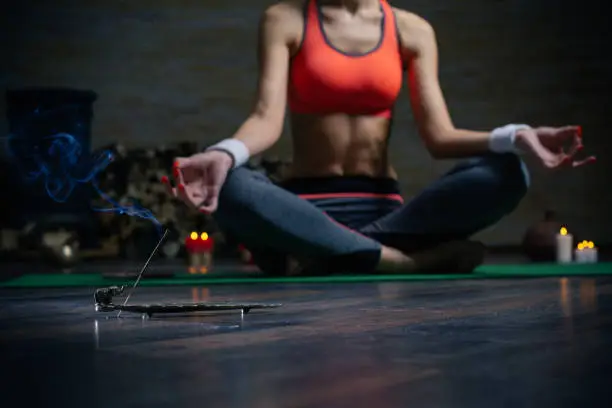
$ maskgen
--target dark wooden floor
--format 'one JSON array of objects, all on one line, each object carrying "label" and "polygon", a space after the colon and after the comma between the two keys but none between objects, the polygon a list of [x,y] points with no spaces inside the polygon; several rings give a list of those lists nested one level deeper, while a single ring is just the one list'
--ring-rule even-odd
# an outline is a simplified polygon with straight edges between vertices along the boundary
[{"label": "dark wooden floor", "polygon": [[139,288],[130,303],[156,301],[247,300],[284,302],[283,309],[256,311],[241,318],[240,313],[143,318],[125,314],[119,320],[93,310],[92,290],[78,289],[50,290],[7,290],[0,292],[0,339],[2,382],[0,406],[91,407],[220,407],[224,408],[351,407],[383,408],[390,407],[612,407],[612,279],[547,279],[539,280],[471,281],[337,285],[301,285],[195,288]]}]

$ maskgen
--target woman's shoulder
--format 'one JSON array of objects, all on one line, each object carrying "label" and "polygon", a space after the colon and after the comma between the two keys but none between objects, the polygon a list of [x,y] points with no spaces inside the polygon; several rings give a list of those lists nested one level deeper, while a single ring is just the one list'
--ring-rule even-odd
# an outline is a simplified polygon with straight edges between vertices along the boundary
[{"label": "woman's shoulder", "polygon": [[303,19],[303,12],[305,5],[308,0],[282,0],[274,3],[267,7],[264,12],[265,15],[270,15],[274,17],[295,18]]},{"label": "woman's shoulder", "polygon": [[418,31],[430,31],[434,29],[429,22],[424,18],[417,14],[404,9],[393,7],[393,11],[397,22],[398,29],[411,32]]},{"label": "woman's shoulder", "polygon": [[282,27],[283,31],[288,32],[301,31],[304,20],[303,11],[305,0],[281,0],[267,7],[262,14],[262,22],[266,25],[273,25],[279,28]]},{"label": "woman's shoulder", "polygon": [[301,37],[303,32],[304,21],[303,8],[306,0],[281,0],[267,7],[262,14],[260,25],[263,30],[276,38],[282,38],[292,49],[298,46],[301,41]]},{"label": "woman's shoulder", "polygon": [[416,14],[403,9],[393,8],[397,26],[398,34],[400,38],[403,50],[407,58],[419,52],[422,48],[435,41],[435,31],[431,24],[424,18]]}]

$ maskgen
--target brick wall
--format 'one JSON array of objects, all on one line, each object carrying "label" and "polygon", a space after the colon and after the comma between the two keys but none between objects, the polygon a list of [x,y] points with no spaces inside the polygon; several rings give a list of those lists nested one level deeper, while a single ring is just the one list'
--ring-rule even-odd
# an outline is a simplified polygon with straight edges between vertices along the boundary
[{"label": "brick wall", "polygon": [[[130,145],[159,145],[178,140],[200,140],[203,144],[230,135],[248,112],[255,84],[255,45],[258,14],[271,1],[255,0],[214,1],[124,0],[53,0],[11,0],[0,15],[0,42],[4,53],[0,67],[0,87],[65,86],[94,90],[101,95],[95,106],[94,146],[118,140]],[[535,169],[532,191],[515,214],[481,236],[491,244],[518,243],[525,228],[539,218],[544,209],[553,205],[567,221],[598,241],[607,240],[607,227],[611,224],[612,192],[605,187],[611,166],[607,162],[609,73],[612,66],[607,45],[609,38],[603,12],[598,12],[596,1],[509,0],[493,2],[489,0],[413,0],[392,2],[395,6],[409,8],[429,19],[437,29],[441,55],[441,80],[456,125],[482,130],[514,120],[536,124],[583,124],[587,146],[598,151],[600,162],[596,167],[550,175]],[[413,195],[452,164],[430,160],[415,132],[406,97],[400,102],[392,144],[393,160],[399,170],[406,195]],[[272,154],[288,155],[291,147],[287,136],[274,148]],[[7,124],[2,116],[0,126],[4,133]]]}]

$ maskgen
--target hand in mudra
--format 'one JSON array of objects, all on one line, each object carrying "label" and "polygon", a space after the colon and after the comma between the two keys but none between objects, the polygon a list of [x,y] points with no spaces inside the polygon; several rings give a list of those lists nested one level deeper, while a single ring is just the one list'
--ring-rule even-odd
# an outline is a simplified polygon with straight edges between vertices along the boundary
[{"label": "hand in mudra", "polygon": [[166,186],[169,193],[173,196],[179,199],[190,207],[204,213],[212,213],[217,210],[219,194],[233,163],[231,156],[225,152],[212,150],[203,153],[199,153],[189,157],[176,159],[174,164],[173,171],[174,182],[177,187],[173,187],[168,177],[163,177],[162,181]]},{"label": "hand in mudra", "polygon": [[565,127],[540,127],[529,129],[522,129],[517,131],[515,142],[516,147],[525,152],[533,154],[546,168],[553,169],[567,167],[578,167],[587,164],[594,163],[596,160],[595,156],[591,156],[581,159],[576,159],[576,155],[583,150],[582,134],[581,127],[577,126],[567,126]]}]

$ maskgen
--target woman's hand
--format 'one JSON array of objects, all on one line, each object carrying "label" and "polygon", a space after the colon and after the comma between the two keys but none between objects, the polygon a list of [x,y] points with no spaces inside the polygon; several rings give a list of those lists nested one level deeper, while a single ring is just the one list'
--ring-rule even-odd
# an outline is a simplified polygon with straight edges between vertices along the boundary
[{"label": "woman's hand", "polygon": [[521,150],[536,156],[546,168],[553,169],[565,167],[577,167],[597,161],[594,155],[580,160],[575,159],[575,155],[583,149],[581,126],[568,126],[558,128],[550,127],[542,127],[518,130],[516,134],[515,146]]},{"label": "woman's hand", "polygon": [[219,194],[233,163],[232,157],[223,151],[211,150],[206,152],[196,154],[186,158],[177,158],[174,163],[173,172],[174,180],[177,187],[173,187],[168,177],[163,176],[162,181],[167,188],[169,193],[182,201],[190,207],[202,212],[210,214],[217,210]]}]

